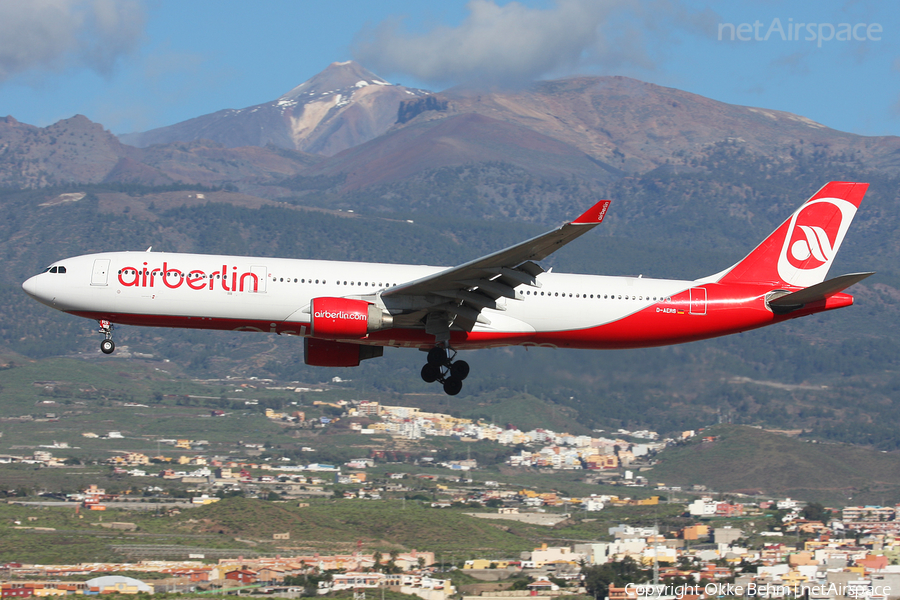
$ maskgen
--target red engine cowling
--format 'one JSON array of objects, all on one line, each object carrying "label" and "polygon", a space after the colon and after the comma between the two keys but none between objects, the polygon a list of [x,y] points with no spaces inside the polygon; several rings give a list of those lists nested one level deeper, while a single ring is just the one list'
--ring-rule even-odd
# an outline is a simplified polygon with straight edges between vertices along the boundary
[{"label": "red engine cowling", "polygon": [[306,365],[325,367],[349,367],[358,366],[361,360],[383,356],[384,348],[376,346],[367,346],[321,339],[305,338],[304,343],[304,357]]},{"label": "red engine cowling", "polygon": [[367,333],[391,327],[392,323],[392,316],[374,305],[365,301],[345,298],[327,297],[321,297],[312,299],[310,307],[311,325],[311,333],[314,338],[337,339],[351,339],[364,337]]}]

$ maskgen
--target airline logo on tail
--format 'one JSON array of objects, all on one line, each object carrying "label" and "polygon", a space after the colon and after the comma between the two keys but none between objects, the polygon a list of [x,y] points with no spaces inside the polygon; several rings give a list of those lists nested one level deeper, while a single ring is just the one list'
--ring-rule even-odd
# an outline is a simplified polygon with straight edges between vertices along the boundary
[{"label": "airline logo on tail", "polygon": [[820,198],[804,205],[792,216],[778,262],[778,273],[782,280],[791,284],[803,287],[807,287],[823,281],[856,212],[856,206],[845,200],[834,198]]}]

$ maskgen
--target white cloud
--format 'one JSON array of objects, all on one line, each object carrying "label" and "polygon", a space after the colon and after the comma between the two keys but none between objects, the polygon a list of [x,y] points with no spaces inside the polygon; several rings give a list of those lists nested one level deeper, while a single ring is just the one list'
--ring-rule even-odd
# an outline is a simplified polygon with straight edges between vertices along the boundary
[{"label": "white cloud", "polygon": [[374,71],[386,74],[402,73],[433,84],[473,83],[503,85],[522,83],[550,75],[570,74],[580,69],[607,71],[618,69],[654,70],[661,54],[659,49],[680,33],[712,28],[716,20],[712,11],[691,12],[675,1],[640,2],[636,0],[556,0],[548,9],[534,8],[515,2],[498,5],[492,0],[469,0],[467,18],[457,27],[440,26],[422,34],[404,32],[401,19],[392,19],[360,32],[354,40],[353,53],[357,60]]},{"label": "white cloud", "polygon": [[86,68],[108,76],[118,59],[134,50],[142,39],[145,19],[143,8],[138,0],[0,0],[0,83],[20,74],[64,71],[68,69]]}]

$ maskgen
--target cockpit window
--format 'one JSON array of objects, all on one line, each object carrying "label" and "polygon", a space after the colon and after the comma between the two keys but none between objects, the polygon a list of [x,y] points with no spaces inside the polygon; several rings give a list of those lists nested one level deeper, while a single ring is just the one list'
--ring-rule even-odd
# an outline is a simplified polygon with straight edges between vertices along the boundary
[{"label": "cockpit window", "polygon": [[66,274],[66,266],[53,266],[47,268],[42,272],[46,273],[48,272],[52,274]]},{"label": "cockpit window", "polygon": [[63,266],[59,266],[58,269],[58,273],[62,274],[66,273],[66,267]]},{"label": "cockpit window", "polygon": [[58,267],[55,266],[51,268],[49,272],[53,274],[58,273]]}]

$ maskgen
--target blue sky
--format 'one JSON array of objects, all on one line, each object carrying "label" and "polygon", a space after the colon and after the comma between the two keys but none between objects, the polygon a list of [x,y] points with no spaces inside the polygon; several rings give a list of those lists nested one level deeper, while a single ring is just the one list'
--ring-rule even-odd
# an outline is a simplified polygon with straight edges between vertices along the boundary
[{"label": "blue sky", "polygon": [[117,133],[146,130],[227,108],[240,108],[272,100],[337,61],[355,60],[389,81],[437,91],[456,84],[516,86],[530,81],[578,74],[624,75],[731,103],[791,111],[836,129],[867,135],[900,135],[900,6],[890,1],[821,2],[630,0],[483,0],[428,2],[405,0],[347,0],[337,3],[290,0],[237,1],[107,0],[0,0],[0,113],[40,127],[80,113]]}]

